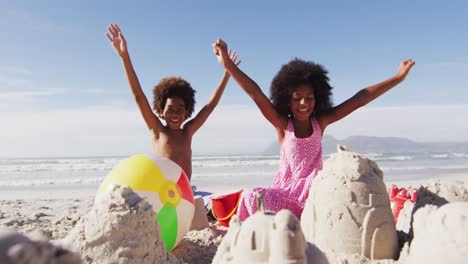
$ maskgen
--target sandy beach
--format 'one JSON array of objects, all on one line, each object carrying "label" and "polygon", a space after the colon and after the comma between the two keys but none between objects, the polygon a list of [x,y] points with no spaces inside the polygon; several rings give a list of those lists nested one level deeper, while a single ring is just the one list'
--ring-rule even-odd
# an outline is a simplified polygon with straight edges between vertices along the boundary
[{"label": "sandy beach", "polygon": [[[2,189],[0,193],[0,226],[26,234],[34,234],[46,240],[60,240],[65,238],[87,213],[93,210],[94,198],[98,185],[94,184],[84,185],[77,186],[65,186],[55,185],[36,187],[23,187]],[[188,263],[211,263],[227,229],[211,222],[210,227],[203,230],[189,232],[184,239],[172,252],[178,260]],[[248,189],[259,186],[269,186],[272,177],[259,177],[253,181],[249,176],[234,177],[230,176],[222,176],[218,178],[206,178],[200,177],[193,179],[198,189],[215,193],[226,192],[242,189]],[[387,189],[393,184],[402,187],[413,187],[417,188],[423,184],[438,179],[450,182],[456,181],[463,182],[466,186],[468,182],[468,172],[463,169],[453,169],[451,170],[432,170],[428,172],[426,177],[418,176],[413,178],[410,174],[399,177],[392,177],[392,181],[385,181]],[[355,256],[352,263],[366,263],[367,260]]]}]

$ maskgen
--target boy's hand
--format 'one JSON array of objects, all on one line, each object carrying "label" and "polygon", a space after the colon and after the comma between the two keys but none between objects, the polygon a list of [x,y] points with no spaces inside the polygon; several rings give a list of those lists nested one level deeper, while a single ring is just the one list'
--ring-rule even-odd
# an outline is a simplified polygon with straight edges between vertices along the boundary
[{"label": "boy's hand", "polygon": [[415,65],[415,63],[414,61],[410,59],[406,59],[400,63],[398,72],[397,77],[402,80],[404,80],[413,66]]},{"label": "boy's hand", "polygon": [[111,43],[113,47],[118,54],[118,55],[122,57],[124,55],[128,54],[127,45],[126,41],[118,25],[114,24],[110,24],[107,28],[109,32],[105,32],[107,33],[105,34]]},{"label": "boy's hand", "polygon": [[241,62],[242,61],[237,61],[238,57],[238,56],[237,52],[230,49],[229,48],[228,56],[229,54],[229,58],[237,67]]}]

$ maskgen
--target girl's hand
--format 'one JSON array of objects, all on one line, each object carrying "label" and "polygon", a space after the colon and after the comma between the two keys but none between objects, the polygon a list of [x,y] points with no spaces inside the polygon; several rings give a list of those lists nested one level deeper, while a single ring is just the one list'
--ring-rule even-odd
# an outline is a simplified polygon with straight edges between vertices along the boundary
[{"label": "girl's hand", "polygon": [[118,55],[122,57],[124,55],[128,54],[127,45],[126,41],[118,25],[114,24],[110,24],[107,28],[109,32],[105,32],[107,33],[105,34],[111,43],[113,47],[118,54]]},{"label": "girl's hand", "polygon": [[228,60],[231,60],[230,56],[231,54],[228,50],[227,45],[222,39],[218,39],[215,43],[212,44],[214,54],[215,54],[220,64],[224,66]]},{"label": "girl's hand", "polygon": [[410,59],[406,59],[400,63],[398,72],[397,77],[402,80],[404,80],[413,66],[415,65],[415,63],[414,61]]}]

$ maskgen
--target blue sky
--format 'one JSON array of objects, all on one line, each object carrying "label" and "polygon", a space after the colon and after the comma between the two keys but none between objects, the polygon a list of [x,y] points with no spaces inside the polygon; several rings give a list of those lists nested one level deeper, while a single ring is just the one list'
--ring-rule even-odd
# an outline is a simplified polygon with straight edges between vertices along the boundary
[{"label": "blue sky", "polygon": [[[197,91],[197,105],[201,106],[207,100],[223,72],[209,46],[219,36],[237,51],[242,61],[241,68],[257,81],[267,94],[270,81],[281,65],[296,57],[319,62],[329,70],[335,103],[340,103],[364,87],[381,81],[395,74],[400,61],[411,57],[417,64],[405,82],[347,119],[330,128],[327,133],[341,138],[356,134],[380,136],[400,136],[422,141],[468,141],[467,125],[463,118],[468,112],[468,17],[468,3],[461,1],[300,1],[139,1],[0,1],[0,120],[5,126],[0,132],[0,156],[96,155],[123,154],[145,151],[149,148],[149,136],[133,102],[119,59],[104,36],[107,24],[118,23],[127,39],[133,62],[145,92],[151,100],[151,88],[163,76],[178,75],[187,79]],[[274,130],[263,119],[248,97],[231,80],[218,108],[194,141],[194,153],[248,153],[260,150],[275,140]]]}]

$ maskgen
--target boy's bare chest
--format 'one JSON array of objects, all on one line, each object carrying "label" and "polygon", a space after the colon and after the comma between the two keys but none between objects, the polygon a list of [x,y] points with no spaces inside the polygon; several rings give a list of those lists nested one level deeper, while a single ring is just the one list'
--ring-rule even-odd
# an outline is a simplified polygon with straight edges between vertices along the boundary
[{"label": "boy's bare chest", "polygon": [[191,137],[187,135],[187,133],[170,134],[166,133],[160,133],[158,139],[153,138],[153,145],[155,149],[160,155],[165,156],[170,156],[179,155],[184,156],[191,155]]}]

